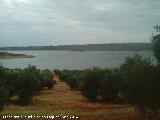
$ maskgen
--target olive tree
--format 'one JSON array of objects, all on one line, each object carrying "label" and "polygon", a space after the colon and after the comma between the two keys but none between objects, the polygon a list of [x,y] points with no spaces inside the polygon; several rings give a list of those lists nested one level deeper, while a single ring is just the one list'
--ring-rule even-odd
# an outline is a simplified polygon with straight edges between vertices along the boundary
[{"label": "olive tree", "polygon": [[153,49],[154,55],[158,62],[159,65],[160,63],[160,32],[159,34],[160,30],[160,26],[156,25],[157,26],[154,26],[155,31],[156,29],[157,34],[156,35],[152,35],[151,40],[153,44]]}]

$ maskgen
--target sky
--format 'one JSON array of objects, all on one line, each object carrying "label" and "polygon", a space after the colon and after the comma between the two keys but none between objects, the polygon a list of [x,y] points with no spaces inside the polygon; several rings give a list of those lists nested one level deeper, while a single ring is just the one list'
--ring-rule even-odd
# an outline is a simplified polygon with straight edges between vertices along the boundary
[{"label": "sky", "polygon": [[81,44],[86,44],[119,43],[129,43],[150,42],[149,38],[153,30],[153,25],[160,25],[160,0],[0,0],[0,46],[29,46],[58,45]]}]

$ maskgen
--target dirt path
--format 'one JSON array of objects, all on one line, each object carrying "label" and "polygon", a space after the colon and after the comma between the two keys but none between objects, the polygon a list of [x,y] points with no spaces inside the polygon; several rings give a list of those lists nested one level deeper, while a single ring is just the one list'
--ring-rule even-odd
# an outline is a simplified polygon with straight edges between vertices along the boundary
[{"label": "dirt path", "polygon": [[[31,108],[37,110],[38,107],[39,109],[39,110],[43,108],[42,112],[45,110],[47,114],[66,115],[76,115],[81,116],[81,119],[88,119],[86,120],[93,119],[106,119],[106,115],[107,117],[107,118],[115,116],[116,114],[120,114],[123,113],[122,116],[123,118],[125,114],[125,112],[128,112],[129,108],[125,105],[105,104],[89,102],[82,96],[80,91],[71,91],[69,86],[64,82],[62,82],[60,81],[58,76],[56,75],[54,75],[54,80],[56,80],[56,84],[52,90],[43,90],[41,94],[35,97],[35,98],[32,103]],[[120,117],[119,115],[118,120]],[[44,112],[41,113],[45,114],[44,113]]]},{"label": "dirt path", "polygon": [[134,113],[132,108],[130,108],[126,105],[119,105],[103,103],[95,103],[87,101],[83,96],[82,96],[80,91],[71,91],[69,86],[64,82],[60,81],[58,76],[54,74],[54,79],[57,83],[56,84],[53,88],[52,90],[45,89],[33,98],[32,102],[27,106],[19,106],[12,104],[8,104],[5,108],[5,110],[0,114],[3,115],[35,115],[42,116],[46,115],[63,116],[77,116],[82,120],[135,120],[135,113]]},{"label": "dirt path", "polygon": [[64,82],[60,81],[58,76],[54,74],[54,80],[56,80],[56,84],[51,91],[46,89],[42,91],[39,95],[35,96],[29,106],[19,106],[11,104],[7,105],[5,109],[2,114],[15,115],[54,115],[65,116],[63,115],[70,116],[79,116],[80,119],[85,120],[135,120],[133,112],[133,110],[126,105],[122,105],[95,103],[87,101],[83,96],[82,96],[80,91],[71,91],[69,86]]},{"label": "dirt path", "polygon": [[69,86],[64,82],[62,82],[60,81],[58,76],[57,75],[53,75],[55,76],[54,79],[56,80],[57,84],[53,89],[53,92],[55,96],[59,96],[56,98],[58,98],[57,102],[60,101],[62,102],[60,103],[64,103],[62,104],[70,107],[76,107],[76,108],[78,107],[84,109],[84,108],[86,109],[90,109],[92,110],[100,108],[100,109],[108,107],[107,108],[127,107],[123,105],[116,105],[102,104],[90,102],[82,96],[80,91],[71,91]]}]

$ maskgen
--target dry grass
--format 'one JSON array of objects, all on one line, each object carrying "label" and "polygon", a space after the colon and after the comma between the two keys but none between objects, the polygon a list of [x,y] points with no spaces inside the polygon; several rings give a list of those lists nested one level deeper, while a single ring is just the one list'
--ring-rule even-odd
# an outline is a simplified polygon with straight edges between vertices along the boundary
[{"label": "dry grass", "polygon": [[81,94],[79,91],[71,91],[69,87],[65,83],[60,81],[57,75],[56,77],[56,74],[54,79],[58,82],[52,90],[43,90],[39,95],[35,96],[29,106],[19,106],[11,104],[8,104],[5,108],[5,109],[0,115],[66,115],[71,116],[73,115],[78,116],[83,120],[132,120],[139,119],[135,116],[139,116],[134,112],[133,108],[132,108],[127,105],[121,105],[97,103],[90,102],[85,99]]}]

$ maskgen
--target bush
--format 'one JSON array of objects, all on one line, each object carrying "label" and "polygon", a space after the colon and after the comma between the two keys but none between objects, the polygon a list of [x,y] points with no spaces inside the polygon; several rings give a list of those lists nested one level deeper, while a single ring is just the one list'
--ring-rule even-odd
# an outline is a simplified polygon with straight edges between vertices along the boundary
[{"label": "bush", "polygon": [[34,93],[32,90],[21,89],[23,90],[18,91],[18,94],[17,92],[19,99],[19,104],[24,105],[28,105],[31,100],[32,100]]},{"label": "bush", "polygon": [[[6,99],[4,95],[3,97],[3,93],[7,93],[5,94],[8,95],[8,99],[12,97],[13,96],[18,96],[19,98],[19,103],[24,105],[28,105],[28,103],[32,100],[33,96],[42,90],[43,90],[44,87],[48,87],[48,89],[50,89],[55,85],[55,81],[53,80],[53,76],[51,72],[48,70],[44,70],[42,71],[38,69],[34,66],[29,65],[28,67],[23,70],[19,69],[9,69],[5,68],[2,66],[0,66],[0,87],[3,86],[3,89],[1,88],[0,94],[2,97],[0,102],[3,103]],[[1,105],[0,103],[0,106],[3,106],[3,104]]]},{"label": "bush", "polygon": [[84,96],[90,100],[96,100],[98,95],[99,95],[100,81],[102,79],[104,74],[103,70],[98,69],[100,68],[95,68],[92,70],[90,69],[85,71],[85,77],[83,81],[81,86],[81,90],[83,95]]},{"label": "bush", "polygon": [[9,96],[10,98],[15,95],[16,95],[17,90],[18,92],[19,86],[17,85],[18,81],[18,76],[21,74],[22,70],[18,69],[12,69],[14,70],[8,69],[6,73],[7,73],[6,76],[7,76],[5,81],[6,83],[6,88],[7,88],[9,92]]},{"label": "bush", "polygon": [[28,66],[28,68],[24,69],[19,77],[18,84],[18,95],[20,104],[22,104],[27,105],[30,101],[30,99],[31,101],[33,96],[36,92],[36,91],[40,84],[39,76],[40,76],[39,70],[37,70],[35,66]]},{"label": "bush", "polygon": [[0,111],[2,111],[4,106],[7,102],[9,98],[9,91],[5,88],[1,86],[0,87]]},{"label": "bush", "polygon": [[120,90],[122,85],[121,84],[121,80],[120,82],[121,77],[120,74],[120,70],[118,69],[108,69],[105,71],[105,75],[104,77],[100,82],[100,86],[99,90],[100,89],[99,91],[103,101],[116,102],[121,102]]},{"label": "bush", "polygon": [[119,69],[108,69],[92,68],[94,69],[80,70],[65,70],[61,71],[57,70],[60,77],[64,81],[70,86],[71,90],[81,90],[83,96],[89,99],[90,100],[96,100],[100,95],[104,102],[105,101],[112,101],[110,102],[117,101],[117,103],[120,99],[119,95],[120,83],[120,74]]},{"label": "bush", "polygon": [[67,80],[66,81],[69,86],[70,86],[71,90],[76,90],[80,89],[80,84],[81,74],[84,72],[76,70],[73,70],[69,72],[68,71],[69,77],[66,77]]},{"label": "bush", "polygon": [[[139,56],[137,55],[133,58],[127,58],[124,64],[121,65],[122,80],[124,86],[123,93],[124,100],[125,100],[130,104],[136,107],[137,110],[141,111],[145,111],[152,110],[155,105],[153,104],[157,104],[156,100],[157,99],[159,99],[159,95],[155,94],[159,88],[154,85],[160,85],[158,82],[156,77],[155,77],[158,72],[157,72],[154,70],[155,68],[148,59],[143,59]],[[156,103],[154,103],[155,101]],[[155,89],[157,90],[154,90]]]},{"label": "bush", "polygon": [[[152,48],[153,50],[154,55],[160,65],[160,34],[157,34],[153,36],[152,35],[151,39],[153,46]],[[158,30],[157,28],[157,32],[160,31],[160,26],[157,26]]]},{"label": "bush", "polygon": [[9,92],[6,87],[7,86],[6,81],[7,74],[6,73],[6,69],[2,66],[0,64],[0,112],[2,110],[4,106],[7,102],[9,98]]},{"label": "bush", "polygon": [[58,69],[55,69],[54,72],[55,74],[60,75],[62,71]]},{"label": "bush", "polygon": [[160,91],[160,73],[159,75],[160,71],[160,68],[158,66],[155,66],[151,67],[148,71],[147,69],[148,73],[147,71],[148,74],[146,74],[146,81],[144,86],[145,88],[146,93],[145,95],[147,96],[146,99],[144,97],[143,101],[144,99],[143,103],[143,106],[140,106],[143,111],[148,112],[148,111],[154,113],[154,114],[156,113],[157,114],[160,108],[160,94],[157,92]]},{"label": "bush", "polygon": [[160,34],[153,36],[152,43],[153,41],[153,47],[154,55],[157,59],[157,60],[160,64]]},{"label": "bush", "polygon": [[79,74],[81,74],[81,71],[75,70],[65,70],[61,71],[59,70],[55,70],[55,73],[58,74],[61,81],[65,81],[70,87],[73,91],[73,89],[78,89],[79,87],[79,83],[78,78],[79,80]]},{"label": "bush", "polygon": [[46,69],[46,71],[45,69],[42,73],[43,75],[44,87],[48,87],[48,89],[52,89],[55,84],[56,84],[55,80],[53,80],[53,75],[50,71]]}]

